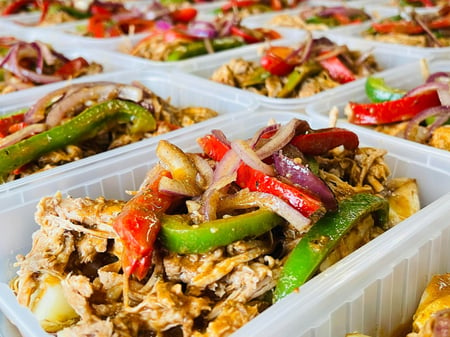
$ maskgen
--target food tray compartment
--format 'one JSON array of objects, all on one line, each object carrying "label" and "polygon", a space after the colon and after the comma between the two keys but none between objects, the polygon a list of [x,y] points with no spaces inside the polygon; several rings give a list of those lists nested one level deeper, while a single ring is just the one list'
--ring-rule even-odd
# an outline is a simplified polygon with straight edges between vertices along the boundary
[{"label": "food tray compartment", "polygon": [[[375,137],[391,142],[400,148],[411,149],[423,153],[429,153],[434,165],[447,170],[450,166],[450,157],[449,152],[441,149],[434,148],[430,146],[399,138],[378,132],[365,127],[351,124],[348,122],[344,114],[344,109],[349,101],[365,103],[363,102],[369,102],[365,92],[364,81],[357,86],[348,87],[348,90],[337,95],[330,96],[328,100],[314,102],[306,107],[306,114],[327,120],[330,120],[330,110],[336,106],[339,112],[337,123],[345,127],[351,125],[360,133],[366,133]],[[423,64],[421,60],[398,68],[389,70],[379,76],[383,77],[388,85],[408,90],[424,83],[425,79],[423,78],[422,71]],[[450,61],[425,59],[430,73],[441,71],[450,71]]]},{"label": "food tray compartment", "polygon": [[276,311],[272,307],[238,331],[232,337],[257,336],[273,337],[280,336],[303,337],[344,337],[347,333],[358,332],[373,337],[405,336],[411,330],[412,318],[424,290],[433,275],[450,272],[450,226],[449,215],[450,193],[422,210],[419,215],[410,218],[359,249],[357,254],[352,254],[306,284],[298,292],[284,299]]},{"label": "food tray compartment", "polygon": [[[23,187],[5,195],[0,195],[0,201],[3,206],[0,212],[4,226],[14,225],[14,230],[5,231],[5,235],[0,238],[0,283],[0,308],[11,321],[18,325],[26,337],[40,337],[47,336],[36,326],[36,321],[29,311],[18,305],[6,283],[14,274],[13,262],[17,253],[26,253],[31,243],[31,235],[37,228],[33,216],[37,202],[43,196],[52,195],[57,191],[76,197],[86,197],[127,198],[125,191],[138,189],[147,171],[155,161],[156,138],[145,146],[137,147],[130,151],[82,166],[69,169],[64,174]],[[358,269],[350,269],[352,260],[359,260],[360,253],[355,253],[305,284],[299,293],[293,293],[261,314],[246,327],[236,333],[237,336],[257,335],[262,336],[295,336],[305,327],[322,317],[323,313],[317,315],[317,309],[323,307],[321,303],[330,298],[319,296],[332,284],[335,290],[333,294],[338,295],[342,270],[346,270],[343,276],[350,277],[355,273],[359,273]],[[424,209],[393,229],[395,237],[383,235],[374,240],[368,247],[387,246],[372,258],[379,259],[382,254],[388,253],[390,246],[407,244],[398,238],[413,231],[414,226],[424,223],[424,219],[431,221],[436,213],[436,201],[450,190],[450,174],[432,167],[423,160],[396,148],[391,151],[389,144],[372,137],[362,136],[359,141],[364,145],[387,148],[388,152],[386,159],[393,176],[406,176],[416,178],[419,185],[421,202]],[[178,134],[168,134],[166,138],[186,151],[197,151],[198,147],[195,142],[196,138],[205,134],[216,128],[222,130],[231,139],[248,137],[272,119],[285,124],[294,117],[307,119],[313,128],[325,127],[323,121],[293,113],[283,112],[275,112],[267,110],[254,115],[231,114],[225,118],[220,117],[207,124],[198,125],[188,133]],[[8,324],[0,325],[0,334],[11,328]],[[289,309],[294,306],[300,307],[305,315],[297,315],[298,311]],[[298,326],[295,334],[292,329],[288,334],[282,333],[294,325]],[[371,264],[366,264],[364,268],[369,268]],[[372,274],[365,274],[369,279]],[[330,303],[343,304],[339,301]],[[307,315],[308,311],[314,315]]]},{"label": "food tray compartment", "polygon": [[[365,39],[361,34],[370,27],[371,23],[370,22],[366,22],[359,25],[350,26],[344,27],[335,32],[330,30],[330,35],[346,36],[347,37],[354,38],[372,43],[374,47],[389,48],[393,47],[400,51],[404,56],[412,55],[426,57],[432,57],[447,58],[450,51],[450,47],[442,47],[438,48],[413,46],[394,43],[381,42],[369,39]],[[393,13],[394,15],[397,13]]]},{"label": "food tray compartment", "polygon": [[[359,50],[363,52],[372,52],[383,69],[392,69],[405,64],[417,62],[419,56],[415,55],[404,55],[400,51],[390,48],[373,47],[371,43],[354,39],[350,39],[342,36],[316,32],[312,36],[317,37],[323,36],[328,37],[339,45],[346,45],[353,50]],[[279,98],[269,97],[241,89],[214,82],[212,84],[217,85],[221,88],[227,87],[237,91],[245,92],[248,95],[257,99],[264,106],[279,110],[288,109],[292,109],[303,112],[307,105],[318,100],[322,100],[330,95],[334,95],[338,96],[349,88],[360,87],[365,79],[360,79],[353,82],[342,85],[335,88],[323,91],[313,96],[302,98]],[[180,70],[187,72],[197,77],[209,79],[215,70],[232,59],[241,57],[247,60],[255,61],[259,61],[262,47],[260,46],[250,46],[243,49],[228,52],[227,54],[218,54],[209,56],[208,63],[199,61],[201,59],[194,59],[181,65]],[[299,37],[295,39],[288,39],[281,41],[273,41],[270,45],[296,45],[305,39],[305,31],[298,30]]]},{"label": "food tray compartment", "polygon": [[[85,83],[93,81],[111,81],[128,84],[134,81],[138,81],[164,99],[170,99],[171,104],[178,107],[198,106],[210,108],[225,116],[235,113],[246,114],[254,110],[257,106],[257,101],[239,93],[229,90],[225,90],[221,92],[211,91],[208,84],[188,77],[181,73],[168,74],[164,72],[150,71],[122,71],[92,76],[88,78],[77,79],[65,83]],[[41,172],[10,182],[0,185],[0,193],[5,193],[25,184],[36,183],[36,181],[44,181],[54,174],[59,174],[69,167],[77,167],[84,165],[89,165],[97,161],[101,161],[108,157],[128,152],[129,148],[144,146],[151,139],[145,139],[140,142],[128,145],[60,166],[47,171]],[[13,95],[7,95],[1,100],[0,115],[10,113],[30,106],[36,101],[47,93],[65,85],[64,82],[49,85]],[[186,129],[195,128],[196,124],[188,127],[173,131],[175,134],[184,133]]]},{"label": "food tray compartment", "polygon": [[[319,6],[321,5],[330,7],[343,6],[354,8],[362,9],[375,20],[387,16],[393,15],[398,12],[396,9],[384,6],[369,6],[367,1],[351,1],[344,4],[341,2],[329,0],[330,1],[309,1],[302,3],[296,8],[273,12],[264,13],[256,15],[253,15],[242,20],[242,23],[250,27],[266,26],[273,27],[277,27],[277,25],[271,24],[271,20],[278,15],[283,15],[296,16],[301,12],[303,8],[311,6]],[[343,26],[335,27],[330,27],[328,30],[338,33],[341,29],[351,27],[358,24]]]}]

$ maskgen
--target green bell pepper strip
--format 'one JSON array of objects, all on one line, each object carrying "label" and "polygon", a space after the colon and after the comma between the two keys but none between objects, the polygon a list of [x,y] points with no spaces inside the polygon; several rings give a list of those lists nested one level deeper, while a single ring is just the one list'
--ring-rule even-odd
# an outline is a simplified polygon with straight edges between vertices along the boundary
[{"label": "green bell pepper strip", "polygon": [[[205,41],[201,40],[188,43],[177,46],[167,57],[167,61],[177,61],[197,56],[202,55],[208,54],[208,50]],[[230,49],[245,45],[244,40],[238,37],[230,36],[231,37],[215,38],[210,40],[212,49],[215,51],[221,51]]]},{"label": "green bell pepper strip", "polygon": [[309,62],[295,68],[288,76],[286,83],[280,91],[277,96],[279,98],[285,98],[291,95],[294,90],[298,86],[309,76],[313,76],[321,71],[321,67],[317,63],[313,62]]},{"label": "green bell pepper strip", "polygon": [[365,86],[365,91],[367,96],[371,102],[378,103],[388,101],[396,100],[402,98],[406,93],[406,91],[401,89],[391,87],[385,83],[385,79],[381,78],[369,76],[366,81]]},{"label": "green bell pepper strip", "polygon": [[0,182],[4,182],[5,177],[15,169],[34,160],[47,153],[61,148],[67,145],[77,143],[93,137],[99,132],[110,127],[119,122],[128,122],[132,124],[129,128],[131,134],[153,131],[156,127],[156,122],[153,116],[148,110],[136,103],[122,100],[113,99],[93,106],[85,110],[81,113],[64,124],[54,127],[44,132],[35,135],[10,146],[0,149]]},{"label": "green bell pepper strip", "polygon": [[317,222],[310,229],[291,252],[286,261],[274,292],[274,299],[277,301],[284,297],[299,287],[311,278],[324,260],[328,255],[337,245],[339,241],[348,233],[350,229],[368,215],[372,213],[376,213],[377,219],[380,223],[386,223],[389,209],[389,205],[386,199],[370,194],[357,194],[352,197],[341,202],[338,211],[328,213]]},{"label": "green bell pepper strip", "polygon": [[160,239],[163,245],[171,251],[182,254],[195,253],[205,253],[219,247],[224,246],[239,240],[251,237],[256,237],[269,231],[284,221],[280,216],[273,212],[265,209],[260,209],[251,212],[215,220],[196,225],[190,225],[186,216],[180,215],[163,215],[161,219],[161,224]]}]

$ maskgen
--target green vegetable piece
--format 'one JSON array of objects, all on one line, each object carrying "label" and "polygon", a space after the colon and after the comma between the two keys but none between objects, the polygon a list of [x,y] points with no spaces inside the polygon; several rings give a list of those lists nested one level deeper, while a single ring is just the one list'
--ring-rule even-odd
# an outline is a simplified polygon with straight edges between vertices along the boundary
[{"label": "green vegetable piece", "polygon": [[401,89],[391,87],[386,84],[384,79],[371,76],[366,79],[365,88],[366,94],[370,101],[376,103],[395,100],[402,98],[405,95],[406,91]]},{"label": "green vegetable piece", "polygon": [[69,121],[61,125],[52,128],[44,132],[35,135],[10,146],[0,149],[0,182],[4,182],[5,177],[13,170],[38,158],[44,154],[61,148],[70,144],[75,144],[93,137],[99,132],[109,128],[114,124],[130,122],[129,132],[133,134],[142,133],[154,130],[156,127],[156,122],[153,116],[147,109],[136,103],[114,99],[93,106],[87,109]]},{"label": "green vegetable piece", "polygon": [[[168,56],[166,61],[177,61],[201,55],[205,55],[209,52],[204,40],[200,40],[177,46]],[[211,39],[210,41],[212,49],[216,52],[234,48],[244,45],[245,43],[242,38],[231,36],[227,37]]]},{"label": "green vegetable piece", "polygon": [[376,217],[381,224],[386,223],[388,215],[389,207],[388,201],[383,198],[369,194],[357,194],[352,197],[341,202],[337,212],[328,213],[316,223],[311,228],[299,242],[288,257],[282,271],[274,293],[274,299],[277,301],[284,297],[303,284],[312,277],[323,261],[336,246],[341,238],[345,236],[351,228],[368,215],[372,213],[376,213]]},{"label": "green vegetable piece", "polygon": [[319,64],[315,62],[309,62],[295,68],[288,76],[287,81],[283,87],[280,91],[277,96],[279,98],[285,98],[291,95],[291,94],[295,89],[297,87],[308,77],[318,73],[322,70]]},{"label": "green vegetable piece", "polygon": [[271,73],[267,71],[262,67],[257,67],[254,71],[243,76],[240,82],[241,82],[242,87],[247,87],[256,85],[261,84],[263,84],[267,78],[271,76]]},{"label": "green vegetable piece", "polygon": [[195,253],[204,253],[221,246],[224,246],[241,239],[262,235],[283,222],[282,218],[274,212],[264,209],[260,209],[255,211],[235,216],[215,220],[196,225],[191,225],[186,217],[182,215],[164,215],[161,220],[161,227],[160,238],[164,246],[171,251],[182,254]]}]

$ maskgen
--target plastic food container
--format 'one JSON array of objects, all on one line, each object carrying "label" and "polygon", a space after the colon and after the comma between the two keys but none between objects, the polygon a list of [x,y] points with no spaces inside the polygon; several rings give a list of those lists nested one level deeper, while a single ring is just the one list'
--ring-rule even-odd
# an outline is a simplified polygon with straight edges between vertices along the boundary
[{"label": "plastic food container", "polygon": [[[214,82],[212,83],[220,86],[220,88],[227,87],[237,91],[244,92],[248,95],[257,99],[264,107],[268,107],[279,110],[287,109],[301,111],[303,112],[307,105],[317,101],[321,101],[330,96],[339,96],[351,88],[363,86],[364,79],[360,79],[353,82],[342,85],[335,88],[323,91],[313,96],[302,98],[279,98],[269,97],[241,89]],[[346,45],[352,50],[358,50],[362,52],[371,52],[375,57],[381,67],[386,70],[410,63],[416,63],[419,57],[416,55],[405,55],[394,48],[375,47],[369,42],[344,37],[337,35],[325,33],[314,33],[312,36],[317,37],[323,36],[328,37],[339,45]],[[218,53],[218,54],[209,56],[209,63],[203,62],[199,59],[194,59],[181,65],[180,70],[190,73],[195,76],[207,79],[211,77],[214,71],[224,64],[228,63],[231,59],[240,57],[246,60],[255,61],[259,61],[261,56],[261,46],[250,46],[243,49],[228,52],[227,54]],[[270,45],[296,45],[304,41],[306,32],[302,30],[298,30],[299,37],[295,39],[289,39],[281,41],[273,41]]]},{"label": "plastic food container", "polygon": [[[407,243],[408,237],[414,234],[417,227],[432,233],[436,218],[436,226],[444,226],[441,216],[442,203],[450,198],[435,202],[450,190],[450,173],[446,170],[430,166],[424,158],[418,158],[413,151],[409,152],[395,147],[390,148],[390,144],[373,137],[362,135],[359,142],[363,145],[387,148],[389,154],[385,156],[394,176],[416,177],[419,185],[421,201],[424,209],[385,234],[380,236],[363,248],[366,258],[361,261],[361,254],[356,252],[305,284],[298,293],[293,293],[268,309],[234,335],[239,336],[299,336],[310,326],[315,327],[317,321],[323,320],[329,310],[347,303],[341,299],[341,286],[353,290],[353,285],[362,280],[371,280],[380,272],[377,264],[380,259],[390,267],[392,260],[384,260],[383,256],[404,247],[414,250],[418,247]],[[33,221],[36,204],[43,196],[52,195],[57,191],[76,197],[88,197],[126,198],[125,190],[137,189],[149,168],[155,161],[156,138],[145,146],[136,147],[118,156],[113,156],[85,165],[68,169],[62,174],[15,190],[7,194],[0,194],[1,209],[0,214],[3,226],[13,226],[14,230],[5,231],[0,240],[0,309],[19,329],[25,337],[41,337],[48,336],[38,327],[37,322],[29,311],[19,306],[7,284],[15,272],[12,264],[17,253],[26,253],[30,247],[32,234],[37,228]],[[323,121],[300,115],[296,113],[265,111],[261,111],[257,114],[231,114],[197,125],[188,132],[168,134],[165,138],[187,151],[199,150],[194,140],[216,128],[221,129],[231,139],[249,137],[257,130],[273,119],[283,124],[295,117],[307,119],[313,128],[324,127]],[[16,337],[10,324],[4,321],[0,323],[0,334]],[[443,248],[443,244],[434,246],[434,249]],[[334,317],[338,323],[343,322],[339,317]],[[425,219],[431,227],[424,227]],[[361,274],[362,278],[352,278]],[[329,295],[334,295],[331,303]],[[330,336],[338,336],[330,331]],[[358,262],[358,268],[352,268]],[[425,240],[423,233],[420,240]],[[347,287],[344,281],[350,282]],[[386,265],[384,268],[391,272]]]},{"label": "plastic food container", "polygon": [[[350,26],[344,27],[338,31],[330,31],[330,34],[336,34],[349,37],[356,38],[362,40],[369,41],[375,46],[385,48],[390,48],[394,47],[398,49],[404,56],[411,55],[420,55],[424,57],[439,57],[443,58],[448,57],[450,51],[450,47],[442,47],[440,48],[411,46],[402,44],[382,42],[374,40],[366,39],[361,34],[370,27],[371,23],[370,22],[366,22],[359,25]],[[398,13],[393,13],[394,16]]]},{"label": "plastic food container", "polygon": [[[349,1],[344,4],[341,2],[329,0],[330,1],[307,1],[301,4],[296,8],[273,12],[270,12],[251,16],[247,18],[243,19],[242,23],[250,27],[267,26],[278,27],[270,22],[272,19],[280,15],[288,15],[293,17],[298,16],[303,9],[307,7],[325,6],[330,7],[345,6],[347,7],[361,9],[371,16],[373,20],[381,18],[385,16],[393,15],[397,13],[396,9],[385,6],[370,6],[367,1]],[[330,27],[326,31],[330,30],[337,33],[343,28],[359,24],[360,23],[347,26]]]},{"label": "plastic food container", "polygon": [[[344,109],[349,101],[360,102],[369,102],[365,92],[364,81],[357,86],[350,87],[345,92],[343,91],[338,95],[330,96],[328,100],[315,102],[306,107],[306,114],[327,120],[329,120],[330,109],[337,107],[339,112],[338,119],[338,124],[345,127],[351,125],[361,133],[366,133],[375,137],[379,137],[395,143],[400,147],[415,149],[419,152],[429,153],[431,157],[438,163],[441,163],[439,167],[449,169],[450,167],[450,152],[426,145],[403,139],[377,132],[365,127],[350,124],[347,120],[344,114]],[[416,62],[394,69],[387,71],[379,76],[384,78],[387,84],[393,87],[403,88],[409,90],[425,82],[422,73],[422,61],[416,61]],[[426,60],[429,67],[429,72],[432,73],[439,71],[450,71],[450,61],[438,60]]]},{"label": "plastic food container", "polygon": [[[211,91],[208,84],[201,81],[195,80],[180,73],[168,74],[164,72],[140,71],[123,71],[107,74],[97,75],[86,78],[82,78],[71,81],[70,83],[84,83],[94,81],[112,81],[120,83],[130,83],[134,81],[139,81],[163,99],[170,99],[171,104],[178,107],[208,107],[225,116],[238,112],[244,115],[254,110],[257,106],[256,101],[244,95],[228,90],[217,92]],[[0,194],[4,195],[20,186],[48,180],[51,176],[60,174],[70,167],[88,166],[98,161],[102,161],[111,156],[116,156],[128,152],[132,148],[146,146],[151,139],[147,139],[140,142],[118,148],[57,167],[47,171],[37,173],[8,183],[0,184]],[[21,109],[30,107],[35,101],[57,88],[64,86],[67,82],[53,84],[12,95],[6,95],[1,101],[0,114],[10,113]],[[193,125],[188,127],[174,131],[175,135],[190,131],[184,131],[197,126]]]}]

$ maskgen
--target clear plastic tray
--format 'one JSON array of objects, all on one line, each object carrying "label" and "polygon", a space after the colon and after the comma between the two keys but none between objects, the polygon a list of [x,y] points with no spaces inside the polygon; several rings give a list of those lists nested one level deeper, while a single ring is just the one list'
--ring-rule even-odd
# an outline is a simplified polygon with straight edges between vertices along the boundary
[{"label": "clear plastic tray", "polygon": [[420,56],[425,57],[431,57],[448,58],[450,51],[450,47],[439,47],[441,48],[411,46],[407,45],[392,43],[383,42],[367,39],[362,36],[362,33],[370,27],[370,22],[366,22],[359,25],[350,26],[344,27],[335,32],[330,30],[330,34],[335,34],[339,36],[345,36],[365,41],[370,41],[374,46],[384,48],[390,48],[394,47],[405,56],[412,55]]},{"label": "clear plastic tray", "polygon": [[[369,102],[365,92],[364,83],[360,83],[360,85],[351,87],[337,95],[330,96],[327,100],[314,102],[306,107],[306,114],[320,118],[328,121],[331,108],[337,107],[339,112],[337,124],[346,127],[351,125],[347,120],[344,114],[344,109],[349,101],[360,102]],[[450,153],[447,151],[388,135],[374,131],[362,126],[352,125],[359,133],[365,133],[381,139],[386,139],[386,142],[392,142],[400,148],[413,149],[419,153],[429,153],[434,165],[446,170],[450,170]],[[398,68],[387,71],[382,75],[388,85],[409,90],[425,82],[422,73],[422,62],[418,61]],[[450,61],[440,60],[427,60],[430,73],[441,71],[450,71]]]},{"label": "clear plastic tray", "polygon": [[[257,106],[257,101],[230,90],[226,90],[221,92],[211,91],[207,83],[196,81],[180,73],[168,74],[164,72],[148,71],[124,71],[92,76],[88,78],[81,78],[69,82],[72,83],[84,83],[92,81],[112,81],[120,83],[130,83],[135,80],[140,82],[164,99],[169,99],[172,105],[182,107],[192,106],[207,107],[213,109],[221,115],[227,115],[238,112],[244,115],[254,110]],[[135,147],[144,146],[150,140],[145,140],[118,148],[57,167],[47,171],[41,172],[10,182],[0,185],[0,194],[4,194],[26,184],[34,184],[39,181],[48,180],[51,176],[59,174],[65,171],[66,167],[78,167],[91,164],[97,161],[101,161],[110,156],[115,156],[121,153],[125,153]],[[6,95],[1,99],[0,114],[5,114],[29,107],[46,93],[65,85],[65,83],[56,83],[13,95]],[[188,127],[173,131],[176,135],[197,126],[193,125]],[[162,135],[155,138],[166,137]]]},{"label": "clear plastic tray", "polygon": [[[236,91],[245,92],[249,97],[253,97],[260,101],[263,106],[279,110],[288,109],[300,111],[304,111],[306,105],[319,100],[322,101],[332,94],[337,96],[351,88],[360,87],[365,79],[360,79],[353,82],[324,91],[312,96],[304,98],[277,98],[269,97],[241,89],[213,82],[211,85],[219,85],[220,88],[229,87]],[[332,41],[336,42],[339,45],[346,45],[353,50],[359,50],[362,52],[372,52],[378,62],[383,69],[392,69],[401,65],[417,62],[419,56],[415,55],[405,55],[394,48],[385,48],[375,47],[369,42],[344,37],[337,35],[331,35],[327,33],[319,33],[317,32],[312,35],[316,37],[323,36],[330,36]],[[243,49],[228,52],[227,54],[218,54],[209,56],[208,63],[202,62],[198,59],[194,59],[181,65],[180,70],[187,72],[197,77],[209,79],[215,70],[232,59],[240,57],[252,61],[259,61],[261,54],[261,46],[250,46]],[[288,39],[281,41],[273,41],[270,45],[296,45],[305,39],[305,31],[298,29],[299,38],[295,39]]]},{"label": "clear plastic tray", "polygon": [[[282,15],[297,16],[302,10],[302,8],[312,6],[320,6],[320,5],[332,7],[339,6],[341,5],[353,8],[357,8],[365,10],[374,20],[387,16],[393,15],[396,13],[395,9],[384,6],[368,6],[366,1],[355,1],[340,3],[337,1],[308,1],[301,3],[298,7],[275,12],[270,12],[257,15],[253,15],[247,18],[243,19],[242,23],[250,27],[267,26],[277,27],[271,23],[271,20],[278,15]],[[347,26],[341,26],[337,27],[331,27],[325,30],[330,30],[337,32]]]},{"label": "clear plastic tray", "polygon": [[[310,326],[315,326],[332,308],[346,304],[340,298],[340,288],[345,285],[342,280],[360,282],[352,276],[362,274],[365,280],[374,278],[378,271],[376,263],[372,272],[363,272],[359,271],[370,269],[372,265],[397,246],[407,246],[406,238],[414,234],[415,228],[427,229],[429,233],[434,231],[433,226],[444,226],[440,220],[442,203],[448,205],[448,198],[435,202],[450,190],[450,173],[442,171],[430,166],[420,158],[415,158],[414,154],[397,148],[390,149],[390,144],[373,137],[362,135],[359,142],[363,145],[387,148],[388,152],[386,159],[392,170],[392,176],[406,176],[416,178],[419,184],[421,201],[424,209],[400,224],[397,227],[369,243],[368,248],[363,247],[365,252],[375,249],[376,253],[357,268],[351,268],[355,263],[361,260],[360,253],[356,252],[305,284],[298,293],[293,293],[268,309],[238,332],[236,336],[298,336]],[[157,139],[144,146],[137,147],[118,156],[112,156],[91,164],[69,169],[64,174],[29,185],[7,194],[0,194],[2,225],[7,226],[14,226],[14,230],[5,231],[0,238],[0,309],[20,330],[27,337],[48,337],[37,325],[36,321],[29,311],[18,305],[7,284],[16,271],[11,267],[17,253],[26,253],[30,247],[32,233],[38,228],[33,219],[36,205],[42,196],[52,195],[57,191],[76,197],[94,197],[102,196],[119,199],[127,198],[125,191],[138,189],[147,171],[155,161],[155,150]],[[223,130],[230,139],[248,137],[270,120],[285,123],[294,117],[307,119],[313,128],[324,127],[323,121],[300,115],[296,113],[265,111],[261,111],[257,114],[230,114],[205,123],[182,134],[168,134],[166,138],[188,152],[199,150],[195,142],[196,138],[216,128]],[[10,337],[16,337],[9,323],[3,322],[0,326],[0,334],[6,334]],[[408,249],[416,249],[414,245],[408,244]],[[420,240],[425,240],[423,233]]]}]

